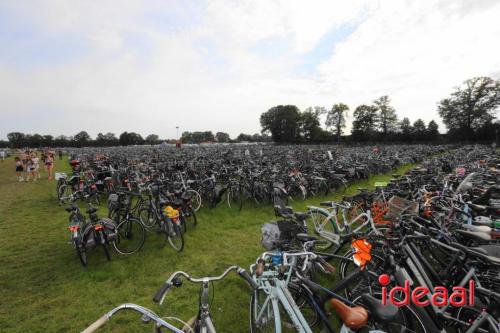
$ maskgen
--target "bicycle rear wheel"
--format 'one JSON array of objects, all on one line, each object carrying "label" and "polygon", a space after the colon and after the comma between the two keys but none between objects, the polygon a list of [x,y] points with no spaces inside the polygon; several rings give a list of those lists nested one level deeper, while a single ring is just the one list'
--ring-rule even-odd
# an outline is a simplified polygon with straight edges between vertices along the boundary
[{"label": "bicycle rear wheel", "polygon": [[117,237],[113,244],[116,251],[121,254],[126,255],[132,254],[138,251],[143,247],[145,240],[146,231],[143,225],[138,219],[134,218],[128,218],[120,223],[117,227]]},{"label": "bicycle rear wheel", "polygon": [[83,247],[81,243],[79,240],[75,239],[74,242],[75,249],[77,253],[77,255],[80,261],[83,266],[87,266],[87,259],[86,250],[84,246]]}]

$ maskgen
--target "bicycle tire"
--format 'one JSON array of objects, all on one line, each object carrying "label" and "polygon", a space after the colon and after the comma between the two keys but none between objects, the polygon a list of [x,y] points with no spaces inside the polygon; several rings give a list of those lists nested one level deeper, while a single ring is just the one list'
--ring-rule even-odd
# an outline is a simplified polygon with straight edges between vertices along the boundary
[{"label": "bicycle tire", "polygon": [[76,252],[81,264],[85,267],[87,266],[87,259],[86,252],[85,248],[81,245],[80,241],[76,240],[73,241],[75,248]]},{"label": "bicycle tire", "polygon": [[193,208],[195,212],[199,210],[202,206],[202,198],[199,192],[195,190],[191,189],[190,189],[186,191],[192,194],[191,199]]},{"label": "bicycle tire", "polygon": [[267,308],[267,315],[264,315],[262,322],[258,324],[256,323],[257,315],[261,310],[263,303],[267,296],[262,290],[257,289],[253,293],[250,300],[250,333],[258,333],[277,332],[281,332],[281,324],[279,314],[279,310],[273,302],[268,302]]},{"label": "bicycle tire", "polygon": [[[309,209],[310,214],[309,218],[304,221],[305,225],[307,228],[308,234],[320,237],[320,238],[325,241],[320,244],[314,247],[318,250],[327,250],[336,244],[329,240],[328,240],[321,236],[317,230],[319,225],[323,223],[328,216],[320,210],[316,209]],[[339,230],[335,228],[334,223],[331,218],[327,222],[326,220],[324,231],[331,232],[335,234],[339,234]]]},{"label": "bicycle tire", "polygon": [[[171,247],[175,250],[175,251],[180,252],[183,250],[184,246],[184,240],[183,233],[180,227],[177,223],[169,222],[166,223],[172,223],[171,228],[171,229],[166,232],[166,239]],[[178,243],[174,242],[177,241]]]},{"label": "bicycle tire", "polygon": [[154,229],[158,224],[157,218],[155,213],[153,209],[149,207],[145,206],[139,208],[137,215],[138,215],[140,221],[147,230],[150,231]]},{"label": "bicycle tire", "polygon": [[[113,243],[115,250],[120,254],[124,255],[128,255],[133,254],[141,250],[145,242],[146,232],[144,226],[141,221],[135,218],[131,217],[121,222],[116,228],[117,238]],[[137,244],[128,241],[133,240],[131,239],[137,240]]]},{"label": "bicycle tire", "polygon": [[96,231],[94,231],[94,236],[97,240],[98,238],[99,246],[100,244],[103,248],[104,253],[108,261],[112,260],[111,259],[111,258],[108,247],[108,243],[106,239],[106,237],[103,230]]}]

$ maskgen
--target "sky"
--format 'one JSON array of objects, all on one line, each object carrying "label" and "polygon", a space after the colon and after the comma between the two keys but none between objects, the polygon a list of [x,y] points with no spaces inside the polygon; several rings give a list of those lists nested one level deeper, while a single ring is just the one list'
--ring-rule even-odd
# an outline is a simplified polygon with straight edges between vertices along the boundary
[{"label": "sky", "polygon": [[233,137],[241,133],[260,132],[259,115],[275,105],[294,104],[302,110],[310,106],[330,106],[340,102],[348,104],[352,112],[358,104],[366,104],[383,95],[389,95],[400,118],[438,120],[437,103],[465,80],[475,76],[500,77],[500,0],[391,1],[357,0],[293,1],[181,0],[177,1],[91,0],[0,0],[0,139],[5,139],[8,132],[73,135],[84,129],[93,137],[100,132],[134,131],[144,136],[153,133],[163,138],[176,137],[176,125],[183,131],[207,130],[228,132]]}]

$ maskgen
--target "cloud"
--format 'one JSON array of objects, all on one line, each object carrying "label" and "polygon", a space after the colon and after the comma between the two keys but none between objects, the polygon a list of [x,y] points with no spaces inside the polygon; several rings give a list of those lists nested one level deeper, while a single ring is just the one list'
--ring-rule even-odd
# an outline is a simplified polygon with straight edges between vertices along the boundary
[{"label": "cloud", "polygon": [[95,135],[100,132],[136,131],[144,135],[156,133],[163,137],[174,137],[176,125],[183,130],[224,130],[235,136],[241,132],[254,133],[260,130],[259,115],[276,104],[295,104],[301,108],[345,102],[352,108],[388,93],[401,117],[436,119],[436,103],[451,92],[452,88],[469,77],[480,75],[498,75],[500,68],[499,46],[493,42],[500,33],[500,26],[495,23],[500,14],[500,5],[493,1],[380,1],[268,1],[72,1],[0,2],[0,55],[0,137],[13,130],[70,135],[84,129]]}]

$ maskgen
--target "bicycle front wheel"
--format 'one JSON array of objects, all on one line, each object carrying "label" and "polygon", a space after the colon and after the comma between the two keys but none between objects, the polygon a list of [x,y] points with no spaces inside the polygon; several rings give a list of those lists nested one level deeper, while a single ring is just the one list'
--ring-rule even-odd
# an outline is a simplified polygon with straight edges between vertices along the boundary
[{"label": "bicycle front wheel", "polygon": [[194,210],[194,211],[198,211],[201,207],[202,203],[202,199],[200,193],[195,190],[191,189],[190,188],[187,192],[191,194],[192,205]]},{"label": "bicycle front wheel", "polygon": [[184,244],[184,240],[182,231],[180,227],[177,223],[169,222],[166,223],[171,223],[171,229],[170,227],[166,234],[167,240],[170,245],[175,251],[180,252],[183,250]]},{"label": "bicycle front wheel", "polygon": [[117,227],[117,235],[116,239],[113,243],[114,247],[117,252],[121,254],[126,255],[132,254],[140,250],[143,246],[145,241],[145,236],[146,232],[143,225],[138,219],[134,218],[128,218],[120,223]]},{"label": "bicycle front wheel", "polygon": [[250,333],[281,332],[280,312],[273,302],[269,300],[266,302],[268,296],[263,290],[255,290],[251,297],[250,306]]}]

